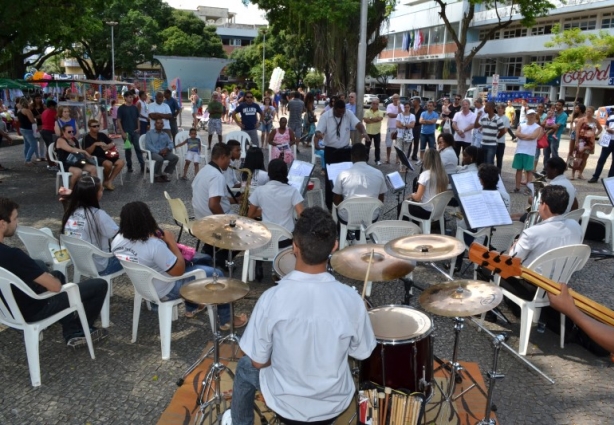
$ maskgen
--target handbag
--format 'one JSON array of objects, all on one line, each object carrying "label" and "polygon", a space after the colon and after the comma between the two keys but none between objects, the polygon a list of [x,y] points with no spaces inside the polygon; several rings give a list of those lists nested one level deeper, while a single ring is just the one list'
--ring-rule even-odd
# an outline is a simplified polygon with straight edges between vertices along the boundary
[{"label": "handbag", "polygon": [[116,146],[111,147],[113,148],[108,149],[105,153],[106,158],[110,159],[114,159],[119,157],[119,153]]},{"label": "handbag", "polygon": [[545,133],[538,139],[537,144],[537,148],[542,149],[548,148],[549,146],[548,138],[548,134],[546,133]]},{"label": "handbag", "polygon": [[90,160],[82,153],[70,153],[66,159],[66,163],[70,166],[72,166],[82,168],[86,165],[88,164],[92,164],[91,160]]},{"label": "handbag", "polygon": [[177,246],[182,255],[186,261],[191,261],[194,257],[196,252],[195,248],[178,243],[177,242]]},{"label": "handbag", "polygon": [[397,131],[393,131],[392,133],[391,131],[391,140],[397,140],[398,131],[397,133]]},{"label": "handbag", "polygon": [[442,129],[443,133],[452,133],[451,124],[449,118],[448,121],[447,119],[443,125]]},{"label": "handbag", "polygon": [[32,128],[33,134],[35,138],[40,138],[40,133],[38,129],[38,127],[36,123],[32,123]]}]

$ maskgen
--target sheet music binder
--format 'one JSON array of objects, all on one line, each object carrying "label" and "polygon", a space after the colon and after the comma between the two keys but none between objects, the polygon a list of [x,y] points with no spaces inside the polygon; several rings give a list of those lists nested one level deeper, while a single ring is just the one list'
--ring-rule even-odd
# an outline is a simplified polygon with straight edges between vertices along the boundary
[{"label": "sheet music binder", "polygon": [[611,203],[613,206],[614,204],[614,177],[610,177],[606,178],[602,178],[601,180],[604,187]]},{"label": "sheet music binder", "polygon": [[508,211],[498,191],[484,191],[478,177],[477,172],[467,172],[450,175],[453,190],[458,200],[466,222],[469,228],[474,229],[504,225],[512,225],[512,220]]},{"label": "sheet music binder", "polygon": [[311,163],[295,159],[292,163],[289,170],[288,176],[289,184],[295,187],[303,197],[305,195],[308,183],[314,169],[314,165]]}]

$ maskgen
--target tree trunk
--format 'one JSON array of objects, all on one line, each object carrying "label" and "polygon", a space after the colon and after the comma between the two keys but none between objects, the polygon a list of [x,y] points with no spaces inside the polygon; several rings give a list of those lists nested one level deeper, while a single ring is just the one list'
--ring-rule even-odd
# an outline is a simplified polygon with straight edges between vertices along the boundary
[{"label": "tree trunk", "polygon": [[457,51],[455,55],[455,60],[457,71],[457,94],[459,94],[464,98],[467,90],[467,86],[466,81],[468,77],[466,69],[466,66],[464,66],[464,52]]}]

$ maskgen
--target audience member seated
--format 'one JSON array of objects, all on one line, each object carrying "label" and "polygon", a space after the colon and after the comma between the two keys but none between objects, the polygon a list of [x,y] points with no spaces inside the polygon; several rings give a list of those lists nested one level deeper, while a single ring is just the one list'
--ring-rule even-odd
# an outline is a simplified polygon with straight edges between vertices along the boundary
[{"label": "audience member seated", "polygon": [[[104,210],[100,209],[99,203],[103,194],[103,188],[99,178],[90,176],[83,176],[75,185],[68,198],[68,203],[62,219],[62,234],[73,236],[90,243],[105,252],[110,252],[110,242],[117,233],[119,228],[113,220]],[[123,268],[116,257],[107,258],[93,256],[99,275],[104,276],[114,273]]]},{"label": "audience member seated", "polygon": [[330,424],[348,407],[354,398],[355,387],[348,361],[348,356],[361,360],[366,359],[377,345],[369,317],[360,296],[350,287],[339,282],[326,270],[328,257],[338,246],[336,226],[329,213],[318,207],[304,209],[295,226],[293,248],[297,266],[275,286],[262,294],[254,309],[251,321],[241,339],[240,346],[245,355],[238,362],[234,381],[231,414],[233,425],[254,425],[253,403],[256,391],[261,391],[270,409],[275,412],[282,423],[299,424],[307,423]]},{"label": "audience member seated", "polygon": [[[225,169],[223,171],[227,187],[230,188],[237,188],[237,189],[241,187],[241,182],[239,179],[235,170],[241,168],[241,146],[239,141],[231,139],[226,144],[230,150],[230,161],[229,166]],[[238,190],[234,193],[236,194],[240,191]]]},{"label": "audience member seated", "polygon": [[438,149],[445,172],[449,175],[457,173],[458,163],[458,157],[455,150],[454,138],[452,134],[448,133],[443,133],[438,136],[437,141],[437,145]]},{"label": "audience member seated", "polygon": [[84,149],[91,155],[96,157],[99,165],[103,166],[103,176],[99,176],[104,180],[102,186],[106,189],[111,190],[115,189],[113,182],[116,176],[120,174],[125,164],[124,160],[120,159],[119,153],[114,143],[106,134],[99,132],[100,125],[97,120],[91,118],[88,122],[89,133],[84,136],[83,143]]},{"label": "audience member seated", "polygon": [[[175,235],[171,232],[161,230],[145,203],[139,201],[126,204],[121,210],[119,232],[112,242],[111,250],[118,259],[144,265],[166,276],[180,277],[185,273],[198,269],[204,271],[208,277],[212,277],[215,272],[219,276],[224,276],[222,271],[201,263],[210,261],[211,257],[202,257],[186,264],[184,258],[175,241]],[[179,279],[173,283],[154,280],[154,287],[161,301],[172,300],[180,298],[180,288],[196,278],[192,277]],[[191,318],[204,309],[206,305],[198,305],[185,301],[186,312],[184,316]]]},{"label": "audience member seated", "polygon": [[[11,237],[15,234],[18,223],[18,204],[7,198],[0,198],[0,266],[18,277],[36,293],[41,294],[47,291],[60,293],[62,284],[66,284],[65,277],[61,272],[55,271],[48,273],[45,264],[39,261],[35,261],[20,249],[7,246],[4,239]],[[109,333],[104,329],[95,329],[94,324],[100,313],[107,291],[107,283],[101,279],[92,279],[77,283],[89,326],[88,330],[93,340],[97,341],[106,337]],[[69,307],[68,295],[64,293],[47,299],[40,300],[32,299],[21,291],[13,287],[13,294],[24,319],[28,322],[36,322],[47,318]],[[63,330],[63,336],[68,346],[74,347],[85,346],[87,342],[77,314],[71,314],[60,320]]]},{"label": "audience member seated", "polygon": [[[173,142],[167,133],[163,130],[164,124],[164,120],[160,118],[155,120],[155,128],[147,132],[145,140],[146,144],[146,149],[151,152],[151,159],[155,161],[154,173],[155,181],[159,183],[164,182],[170,182],[170,178],[169,175],[173,173],[179,158],[172,151],[174,147]],[[169,162],[165,170],[165,173],[162,173],[162,167],[165,160]]]},{"label": "audience member seated", "polygon": [[287,120],[284,116],[279,119],[279,128],[273,129],[268,138],[268,142],[272,147],[270,160],[279,158],[284,160],[287,164],[291,164],[294,159],[294,155],[291,146],[295,144],[297,140],[293,130],[287,127]]},{"label": "audience member seated", "polygon": [[97,171],[95,166],[89,162],[91,155],[85,150],[79,148],[76,140],[74,127],[67,125],[61,128],[61,135],[57,140],[55,144],[55,150],[57,155],[58,161],[62,162],[65,171],[73,173],[70,180],[70,188],[72,188],[81,177],[83,171],[87,171],[90,175],[97,176]]},{"label": "audience member seated", "polygon": [[478,166],[481,164],[482,154],[480,149],[474,146],[468,146],[463,150],[462,154],[462,158],[461,165],[457,167],[457,173],[470,172],[478,172]]},{"label": "audience member seated", "polygon": [[[418,178],[418,186],[417,191],[410,195],[407,199],[419,203],[427,203],[436,195],[447,190],[449,181],[448,176],[443,167],[439,153],[435,149],[430,149],[425,152],[423,165],[423,169]],[[432,207],[427,205],[419,206],[410,204],[408,210],[411,215],[422,219],[429,219],[431,215]]]}]

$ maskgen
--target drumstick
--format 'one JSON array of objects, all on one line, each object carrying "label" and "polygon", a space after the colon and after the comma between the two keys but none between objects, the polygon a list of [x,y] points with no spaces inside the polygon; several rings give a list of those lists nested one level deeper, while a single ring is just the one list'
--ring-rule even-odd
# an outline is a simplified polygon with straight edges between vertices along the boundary
[{"label": "drumstick", "polygon": [[385,419],[383,407],[384,400],[385,396],[383,392],[378,392],[378,404],[380,409],[379,414],[379,421],[380,425],[385,425]]},{"label": "drumstick", "polygon": [[367,283],[369,280],[369,278],[370,270],[374,254],[374,250],[372,248],[369,260],[369,262],[367,270],[363,287],[362,295],[362,299],[364,300],[366,295]]},{"label": "drumstick", "polygon": [[384,419],[383,424],[385,425],[386,423],[388,412],[388,405],[389,399],[391,392],[391,388],[389,387],[385,387],[385,393],[384,412],[384,416],[383,414]]}]

